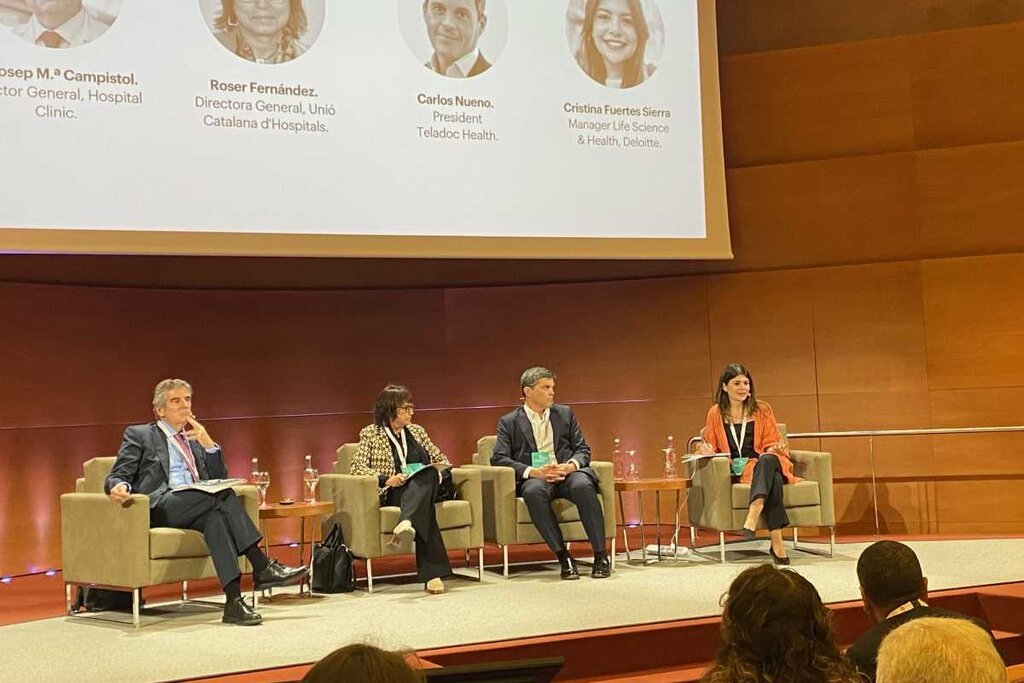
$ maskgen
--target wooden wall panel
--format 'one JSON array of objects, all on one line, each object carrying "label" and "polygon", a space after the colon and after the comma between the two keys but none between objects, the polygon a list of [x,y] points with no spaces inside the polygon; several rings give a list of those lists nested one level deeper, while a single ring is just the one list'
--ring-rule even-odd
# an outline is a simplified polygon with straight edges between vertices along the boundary
[{"label": "wooden wall panel", "polygon": [[[995,534],[1018,533],[1024,524],[1024,506],[1020,501],[1020,487],[1024,479],[1019,477],[1013,480],[997,481],[957,481],[939,482],[935,484],[935,503],[937,518],[936,533],[959,534]],[[982,506],[982,511],[975,511]]]},{"label": "wooden wall panel", "polygon": [[921,392],[927,390],[925,335],[919,265],[914,262],[880,265],[817,269],[814,280],[814,338],[819,392],[829,394],[860,392]]},{"label": "wooden wall panel", "polygon": [[[917,482],[881,482],[877,485],[879,530],[883,534],[934,533],[932,521],[933,514],[930,510],[932,484]],[[839,519],[839,528],[842,533],[857,534],[873,534],[875,530],[875,516],[870,481],[854,483],[836,483],[834,490],[837,515]]]},{"label": "wooden wall panel", "polygon": [[913,149],[914,137],[910,96],[910,64],[905,38],[890,39],[725,58],[720,65],[726,163],[729,168]]},{"label": "wooden wall panel", "polygon": [[1021,139],[1024,135],[1024,52],[1024,21],[957,31],[928,33],[908,38],[912,59],[912,77],[915,138],[917,149],[959,146]]},{"label": "wooden wall panel", "polygon": [[922,268],[927,340],[929,353],[928,363],[929,385],[932,390],[1024,386],[1024,296],[1024,254],[1002,255],[924,262]]},{"label": "wooden wall panel", "polygon": [[921,231],[922,256],[938,256],[1019,251],[1024,250],[1024,186],[1024,141],[931,150],[917,153],[917,166],[919,207],[918,218]]},{"label": "wooden wall panel", "polygon": [[880,155],[732,170],[728,172],[730,217],[736,258],[731,267],[739,270],[912,259],[919,253],[919,237],[915,219],[915,162],[913,153]]},{"label": "wooden wall panel", "polygon": [[739,362],[745,365],[754,377],[756,393],[768,395],[815,394],[815,378],[811,278],[808,272],[755,273],[712,277],[709,281],[709,324],[711,333],[712,387],[716,384],[722,368],[728,363]]}]

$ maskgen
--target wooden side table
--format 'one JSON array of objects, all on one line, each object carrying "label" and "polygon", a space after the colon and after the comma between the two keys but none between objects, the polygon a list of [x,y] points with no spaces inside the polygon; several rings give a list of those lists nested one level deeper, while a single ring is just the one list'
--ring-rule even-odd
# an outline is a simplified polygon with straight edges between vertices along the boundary
[{"label": "wooden side table", "polygon": [[[655,492],[658,552],[657,557],[658,562],[662,559],[660,537],[661,522],[660,505],[660,492],[665,491],[675,491],[675,533],[673,537],[673,559],[678,560],[680,520],[681,494],[685,492],[681,503],[685,503],[692,480],[685,478],[645,478],[633,480],[615,480],[614,487],[618,497],[620,513],[624,515],[623,492],[636,492],[640,516],[639,523],[641,534],[642,549],[641,554],[643,564],[647,564],[647,546],[644,522],[643,493],[650,491]],[[623,535],[627,561],[632,560],[628,542],[626,524],[623,515]]]},{"label": "wooden side table", "polygon": [[312,595],[312,570],[313,550],[317,527],[316,518],[333,513],[334,505],[332,501],[318,501],[314,502],[296,502],[288,504],[274,503],[266,504],[258,509],[261,529],[264,539],[264,546],[269,557],[269,539],[266,531],[267,521],[274,519],[285,519],[300,518],[299,564],[306,564],[304,552],[306,542],[305,533],[307,519],[313,518],[313,527],[310,531],[309,546],[310,546],[309,561],[310,572],[307,578],[300,585],[299,592],[302,593],[302,585],[308,583],[309,591]]}]

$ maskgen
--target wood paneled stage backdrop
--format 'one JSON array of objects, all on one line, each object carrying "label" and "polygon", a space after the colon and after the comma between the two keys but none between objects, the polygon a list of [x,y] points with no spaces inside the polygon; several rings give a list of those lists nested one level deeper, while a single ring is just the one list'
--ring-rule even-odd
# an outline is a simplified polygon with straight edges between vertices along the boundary
[{"label": "wood paneled stage backdrop", "polygon": [[[654,266],[657,280],[647,265],[606,263],[587,283],[403,289],[322,289],[323,282],[286,292],[270,280],[263,291],[102,287],[122,261],[95,258],[90,276],[70,278],[62,256],[0,258],[0,358],[4,377],[0,407],[0,574],[17,574],[60,566],[58,495],[71,488],[85,458],[114,453],[124,424],[148,420],[151,387],[163,376],[183,376],[196,385],[195,411],[225,448],[234,472],[246,472],[253,455],[272,472],[271,498],[298,494],[304,453],[326,470],[336,447],[368,422],[373,396],[388,379],[407,383],[416,392],[417,418],[455,462],[468,462],[477,437],[493,432],[497,417],[517,400],[517,375],[527,364],[548,363],[559,375],[559,399],[573,403],[598,456],[607,459],[614,436],[641,452],[646,473],[657,473],[665,436],[689,437],[701,424],[720,366],[737,359],[751,366],[760,396],[769,400],[792,431],[1020,424],[1024,394],[1024,12],[1021,3],[908,2],[719,0],[724,128],[735,260],[725,263]],[[1024,435],[884,439],[876,442],[883,528],[889,532],[1024,533],[1024,509],[1017,490],[1024,479]],[[830,440],[820,445],[833,452],[842,532],[872,531],[866,440]],[[181,260],[168,272],[166,260],[126,259],[143,283],[215,278],[253,280],[252,267],[231,259]],[[448,284],[439,264],[413,262],[402,267]],[[532,281],[545,268],[559,281],[559,263],[525,265]]]}]

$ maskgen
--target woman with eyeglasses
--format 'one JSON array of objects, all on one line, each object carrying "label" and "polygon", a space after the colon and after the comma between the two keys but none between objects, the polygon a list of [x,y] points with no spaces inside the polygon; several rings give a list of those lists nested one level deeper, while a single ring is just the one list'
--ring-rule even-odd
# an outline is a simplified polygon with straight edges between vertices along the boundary
[{"label": "woman with eyeglasses", "polygon": [[309,48],[300,41],[308,29],[308,23],[302,0],[221,0],[221,10],[214,22],[217,38],[227,49],[246,60],[258,63],[277,64],[290,61],[303,54]]},{"label": "woman with eyeglasses", "polygon": [[374,409],[374,423],[360,430],[358,449],[352,460],[351,474],[377,476],[382,506],[398,506],[401,511],[391,542],[396,547],[415,537],[417,573],[429,594],[444,593],[442,578],[452,573],[436,517],[435,502],[454,498],[454,492],[449,461],[431,440],[423,427],[412,423],[414,411],[411,392],[404,386],[389,383],[377,397]]}]

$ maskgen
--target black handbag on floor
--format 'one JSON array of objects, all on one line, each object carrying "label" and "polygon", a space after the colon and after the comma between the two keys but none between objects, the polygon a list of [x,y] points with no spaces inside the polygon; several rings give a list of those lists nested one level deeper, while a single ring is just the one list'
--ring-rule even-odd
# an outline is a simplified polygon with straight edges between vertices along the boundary
[{"label": "black handbag on floor", "polygon": [[331,531],[323,541],[315,545],[313,552],[313,567],[312,590],[316,592],[327,593],[350,592],[354,591],[356,587],[356,581],[353,555],[349,549],[344,543],[340,526],[336,522]]}]

